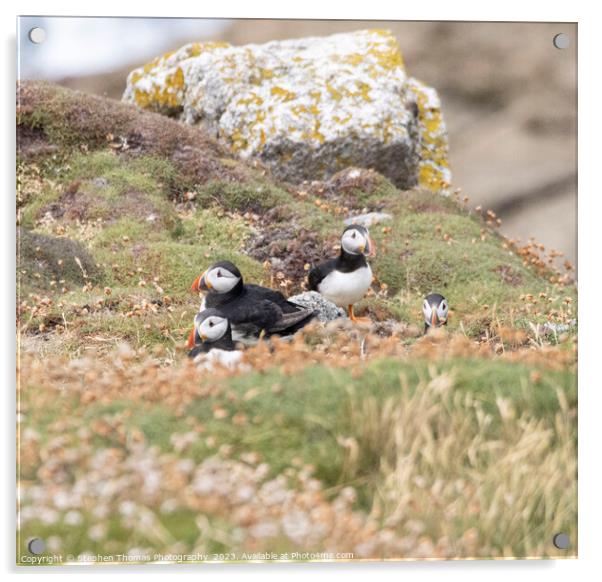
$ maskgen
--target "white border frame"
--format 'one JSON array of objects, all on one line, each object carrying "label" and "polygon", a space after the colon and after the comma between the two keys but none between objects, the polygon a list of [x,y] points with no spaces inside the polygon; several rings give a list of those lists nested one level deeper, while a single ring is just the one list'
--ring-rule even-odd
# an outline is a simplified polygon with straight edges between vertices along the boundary
[{"label": "white border frame", "polygon": [[[175,573],[186,576],[218,578],[244,575],[253,579],[339,575],[358,579],[371,575],[395,578],[441,579],[442,575],[455,574],[465,580],[507,580],[509,575],[518,580],[545,576],[546,580],[566,582],[568,576],[590,579],[587,574],[601,571],[597,559],[600,524],[600,493],[602,489],[600,463],[602,392],[597,363],[600,359],[597,323],[602,323],[602,296],[599,228],[597,222],[602,215],[602,196],[598,171],[602,130],[600,119],[600,45],[595,2],[583,0],[553,4],[508,0],[498,3],[476,3],[466,0],[397,3],[384,0],[330,2],[307,0],[297,3],[234,0],[213,4],[167,3],[163,0],[148,0],[139,4],[122,0],[106,0],[97,4],[86,4],[72,0],[50,3],[39,0],[1,3],[1,13],[4,83],[2,110],[5,127],[2,137],[3,213],[3,251],[6,284],[2,286],[3,302],[1,326],[4,342],[0,351],[6,380],[4,384],[4,426],[1,431],[7,453],[2,490],[2,545],[5,571],[12,577],[83,575],[110,575],[120,579],[141,573],[150,578]],[[14,350],[15,264],[14,241],[14,172],[15,150],[14,121],[14,89],[16,58],[15,19],[17,15],[39,14],[97,16],[162,16],[244,18],[280,18],[428,20],[549,21],[579,23],[579,163],[578,255],[579,259],[579,338],[579,559],[551,561],[483,561],[378,563],[372,564],[243,565],[171,566],[115,566],[110,569],[86,567],[18,569],[14,565],[15,548],[14,483],[15,452],[14,421]]]}]

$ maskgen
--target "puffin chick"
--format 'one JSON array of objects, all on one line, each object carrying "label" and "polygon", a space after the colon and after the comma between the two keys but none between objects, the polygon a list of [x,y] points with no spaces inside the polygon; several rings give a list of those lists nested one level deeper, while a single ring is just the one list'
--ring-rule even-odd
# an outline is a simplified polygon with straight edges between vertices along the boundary
[{"label": "puffin chick", "polygon": [[431,293],[425,297],[422,308],[425,324],[424,333],[427,333],[429,329],[442,326],[447,325],[448,311],[448,303],[445,297],[437,293]]},{"label": "puffin chick", "polygon": [[362,299],[372,284],[372,271],[366,257],[372,257],[376,255],[376,246],[369,234],[368,229],[360,225],[350,225],[342,232],[340,253],[337,258],[329,260],[318,265],[311,269],[308,276],[309,288],[320,293],[326,298],[340,307],[346,308],[351,321],[359,321],[354,314],[353,305]]},{"label": "puffin chick", "polygon": [[188,356],[204,369],[210,370],[217,364],[230,368],[236,367],[242,359],[242,351],[238,351],[232,337],[231,327],[227,318],[217,309],[207,309],[195,315],[194,326],[189,335],[187,346],[190,350]]},{"label": "puffin chick", "polygon": [[288,301],[281,292],[253,284],[245,284],[242,275],[237,267],[229,261],[220,261],[211,266],[203,273],[197,277],[192,286],[192,291],[197,292],[202,291],[206,293],[200,308],[201,312],[207,308],[217,308],[231,323],[233,340],[246,343],[252,343],[260,337],[274,335],[290,336],[303,327],[313,319],[314,312]]}]

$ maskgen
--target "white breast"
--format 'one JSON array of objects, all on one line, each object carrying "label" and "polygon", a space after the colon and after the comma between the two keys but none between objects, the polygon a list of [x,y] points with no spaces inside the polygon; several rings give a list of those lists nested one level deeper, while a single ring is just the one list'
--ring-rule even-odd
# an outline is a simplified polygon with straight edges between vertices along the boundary
[{"label": "white breast", "polygon": [[243,355],[242,351],[227,351],[219,349],[214,349],[209,352],[200,354],[195,357],[194,361],[200,371],[201,370],[211,371],[217,367],[224,367],[230,369],[237,369],[235,368],[245,369],[245,365],[242,363]]},{"label": "white breast", "polygon": [[335,270],[324,278],[318,287],[319,292],[327,299],[341,307],[346,307],[361,300],[370,287],[372,282],[372,272],[370,266],[366,266],[351,272],[345,273]]},{"label": "white breast", "polygon": [[259,340],[257,336],[249,330],[249,326],[240,326],[232,324],[231,328],[232,338],[235,343],[241,343],[246,346],[252,346],[257,344]]}]

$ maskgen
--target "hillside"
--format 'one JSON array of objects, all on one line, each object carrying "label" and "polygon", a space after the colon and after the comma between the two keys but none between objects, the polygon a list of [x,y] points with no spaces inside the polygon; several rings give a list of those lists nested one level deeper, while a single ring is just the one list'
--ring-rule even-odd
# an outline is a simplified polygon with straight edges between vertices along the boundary
[{"label": "hillside", "polygon": [[[19,86],[17,95],[19,260],[18,264],[22,504],[20,544],[30,535],[43,535],[65,554],[117,552],[125,545],[154,552],[351,551],[358,557],[542,556],[562,553],[552,547],[549,532],[564,531],[576,537],[576,290],[569,273],[557,273],[537,242],[522,247],[498,234],[496,215],[471,208],[469,200],[419,189],[401,191],[376,171],[347,168],[326,181],[313,181],[294,186],[276,180],[262,163],[240,163],[201,129],[115,101],[30,81]],[[370,229],[378,245],[373,289],[357,310],[375,323],[357,329],[344,322],[312,327],[292,342],[258,346],[247,353],[250,372],[198,371],[187,361],[184,342],[200,300],[188,291],[192,280],[215,259],[234,260],[249,281],[279,288],[288,295],[302,290],[308,266],[335,253],[344,219],[376,210],[393,216]],[[447,331],[422,338],[421,299],[432,290],[445,294],[452,308]]]}]

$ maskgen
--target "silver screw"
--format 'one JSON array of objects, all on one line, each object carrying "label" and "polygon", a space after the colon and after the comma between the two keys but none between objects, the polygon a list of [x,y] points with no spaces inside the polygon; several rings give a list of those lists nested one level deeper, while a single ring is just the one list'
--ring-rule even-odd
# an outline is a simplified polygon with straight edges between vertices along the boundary
[{"label": "silver screw", "polygon": [[46,32],[43,28],[39,27],[34,27],[29,31],[28,35],[31,42],[35,44],[39,44],[43,43],[46,37]]},{"label": "silver screw", "polygon": [[570,543],[569,536],[565,533],[559,533],[554,535],[553,542],[554,546],[558,549],[564,550],[568,549]]},{"label": "silver screw", "polygon": [[45,550],[46,546],[44,541],[40,538],[32,538],[28,543],[28,549],[31,554],[38,555],[42,554]]},{"label": "silver screw", "polygon": [[570,40],[568,35],[564,33],[559,33],[554,36],[553,41],[554,46],[558,49],[567,49],[570,43]]}]

